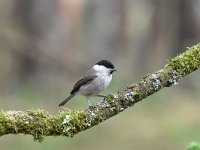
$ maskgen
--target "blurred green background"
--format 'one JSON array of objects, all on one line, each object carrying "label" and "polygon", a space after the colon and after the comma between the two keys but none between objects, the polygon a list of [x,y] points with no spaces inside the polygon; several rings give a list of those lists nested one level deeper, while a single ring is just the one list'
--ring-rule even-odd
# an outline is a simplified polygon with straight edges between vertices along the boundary
[{"label": "blurred green background", "polygon": [[[18,1],[10,0],[0,0],[0,109],[7,110],[45,109],[52,114],[57,114],[60,109],[58,105],[69,93],[73,85],[88,68],[101,59],[107,59],[112,61],[115,65],[118,71],[114,76],[113,82],[109,88],[103,92],[104,94],[113,93],[124,88],[128,84],[135,82],[148,73],[154,72],[163,66],[171,58],[184,51],[185,48],[198,43],[200,38],[200,0],[94,0],[22,0]],[[34,142],[31,136],[25,135],[8,135],[0,138],[0,150],[40,150],[47,149],[52,150],[57,149],[62,150],[66,149],[79,150],[96,150],[107,149],[114,150],[126,149],[153,150],[157,149],[168,150],[174,149],[179,150],[185,149],[190,142],[196,141],[200,142],[200,96],[199,92],[200,88],[200,75],[198,70],[182,80],[179,85],[164,89],[123,112],[99,125],[77,135],[73,138],[57,137],[48,137],[41,143]],[[84,97],[78,96],[68,103],[66,107],[73,109],[83,109],[87,107],[87,103]],[[93,103],[100,100],[95,98]]]}]

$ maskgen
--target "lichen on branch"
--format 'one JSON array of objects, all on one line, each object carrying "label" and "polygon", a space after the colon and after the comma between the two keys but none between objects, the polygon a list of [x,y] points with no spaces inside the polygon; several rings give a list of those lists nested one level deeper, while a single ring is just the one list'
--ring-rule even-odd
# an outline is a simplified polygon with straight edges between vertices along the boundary
[{"label": "lichen on branch", "polygon": [[66,108],[62,110],[55,116],[50,115],[49,113],[43,110],[14,111],[0,111],[0,136],[11,134],[20,134],[18,133],[33,135],[34,139],[41,142],[45,136],[67,136],[72,137],[76,134],[80,132],[90,128],[106,120],[138,102],[165,87],[178,84],[178,81],[188,74],[200,68],[200,44],[198,44],[186,49],[187,51],[172,59],[160,70],[154,73],[144,76],[141,80],[134,84],[131,84],[122,91],[109,95],[107,98],[93,106],[91,106],[85,110],[71,110]]}]

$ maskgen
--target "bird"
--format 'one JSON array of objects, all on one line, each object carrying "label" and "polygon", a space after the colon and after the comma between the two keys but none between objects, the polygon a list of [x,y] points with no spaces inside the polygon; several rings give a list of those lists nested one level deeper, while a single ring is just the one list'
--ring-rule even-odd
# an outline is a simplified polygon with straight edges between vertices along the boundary
[{"label": "bird", "polygon": [[109,86],[112,80],[112,74],[116,71],[117,71],[114,66],[110,61],[106,60],[101,60],[91,67],[81,79],[76,82],[71,91],[69,97],[68,97],[63,101],[59,104],[59,106],[63,106],[72,98],[77,95],[79,95],[86,96],[86,100],[88,101],[89,106],[91,106],[89,101],[89,97],[93,96],[106,98],[106,96],[100,94],[103,90]]}]

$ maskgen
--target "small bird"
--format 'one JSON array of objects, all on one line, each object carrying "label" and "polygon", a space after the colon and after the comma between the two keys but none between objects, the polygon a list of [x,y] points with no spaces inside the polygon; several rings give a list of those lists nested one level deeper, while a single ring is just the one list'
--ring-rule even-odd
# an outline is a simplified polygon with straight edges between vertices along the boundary
[{"label": "small bird", "polygon": [[89,106],[90,106],[89,97],[93,96],[102,97],[106,98],[106,96],[99,94],[107,87],[108,87],[112,79],[112,73],[116,71],[117,71],[114,67],[114,66],[110,61],[106,60],[102,60],[98,62],[91,68],[86,72],[85,76],[80,79],[74,86],[71,92],[70,91],[70,96],[60,103],[59,106],[63,106],[64,105],[72,98],[76,95],[81,95],[86,96]]}]

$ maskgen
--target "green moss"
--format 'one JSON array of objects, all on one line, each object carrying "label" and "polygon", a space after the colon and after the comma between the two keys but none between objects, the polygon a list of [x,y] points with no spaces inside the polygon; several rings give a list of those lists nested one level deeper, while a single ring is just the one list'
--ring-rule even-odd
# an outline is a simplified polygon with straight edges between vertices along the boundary
[{"label": "green moss", "polygon": [[73,135],[81,130],[86,130],[84,129],[88,128],[88,125],[86,121],[86,117],[87,113],[82,110],[79,110],[73,111],[69,109],[63,109],[65,110],[61,111],[58,117],[59,119],[59,123],[58,123],[60,127],[61,131],[60,132],[64,135],[69,136],[73,136]]},{"label": "green moss", "polygon": [[200,150],[200,144],[195,142],[193,142],[190,144],[189,145],[187,148],[187,150]]},{"label": "green moss", "polygon": [[4,112],[1,112],[0,115],[0,136],[1,136],[7,133],[13,133],[13,123],[11,119],[10,121],[10,118],[4,115]]},{"label": "green moss", "polygon": [[134,99],[140,99],[141,96],[142,98],[142,94],[140,93],[135,93],[134,95]]},{"label": "green moss", "polygon": [[107,97],[108,102],[109,101],[112,101],[114,97],[113,95],[109,94]]},{"label": "green moss", "polygon": [[[0,114],[0,123],[1,121],[0,128],[0,136],[2,136],[4,134],[6,126],[4,125],[7,125],[2,122],[5,122],[5,118],[6,119],[4,115],[3,116],[1,112]],[[2,125],[2,123],[3,123],[3,124]]]},{"label": "green moss", "polygon": [[169,86],[178,82],[182,77],[191,72],[199,68],[200,64],[200,46],[199,44],[188,49],[188,51],[170,60],[169,64],[159,71],[151,75],[147,74],[142,80],[135,84],[130,85],[124,90],[113,95],[109,95],[106,100],[98,105],[89,108],[84,111],[82,110],[76,110],[64,109],[56,116],[52,116],[47,112],[43,110],[30,110],[25,112],[19,111],[14,111],[0,112],[0,136],[7,134],[15,134],[20,133],[29,134],[33,135],[34,139],[40,142],[43,140],[43,136],[55,136],[60,135],[73,137],[77,133],[85,130],[111,117],[136,103],[137,102],[161,89],[163,87]]},{"label": "green moss", "polygon": [[46,119],[52,117],[46,111],[42,110],[28,110],[26,113],[22,114],[19,113],[17,117],[18,117],[17,122],[18,127],[20,131],[20,132],[25,133],[27,132],[33,135],[34,139],[40,142],[43,140],[43,135],[48,135],[47,131],[48,131],[50,125],[48,126]]},{"label": "green moss", "polygon": [[114,95],[111,95],[111,94],[107,96],[107,99],[106,99],[109,104],[112,104],[114,101]]},{"label": "green moss", "polygon": [[[161,69],[158,73],[159,78],[161,82],[166,80],[167,78],[168,80],[168,70],[169,72],[168,68],[165,68],[165,70],[163,69]],[[170,70],[171,70],[171,69],[170,68]]]},{"label": "green moss", "polygon": [[190,48],[188,48],[186,52],[170,60],[169,64],[167,65],[173,67],[177,72],[180,75],[184,76],[189,73],[199,68],[200,66],[200,44],[196,44],[198,45],[195,45]]}]

